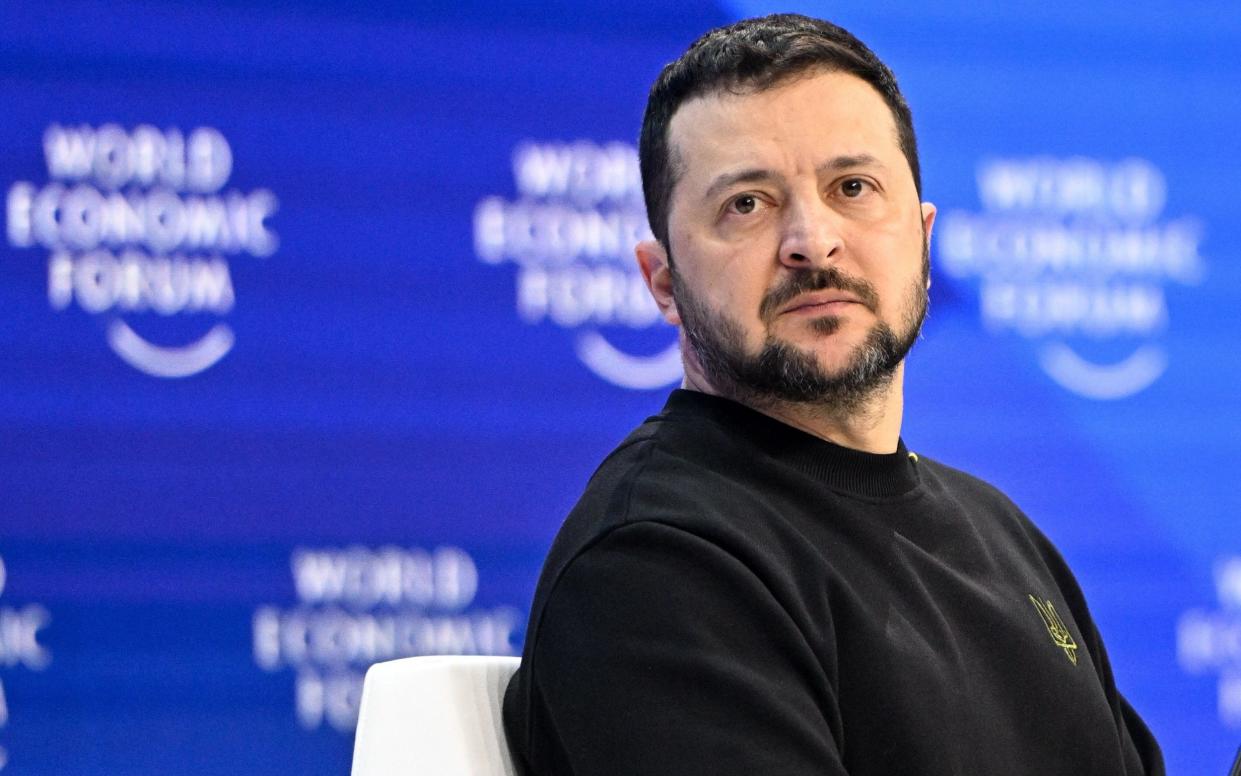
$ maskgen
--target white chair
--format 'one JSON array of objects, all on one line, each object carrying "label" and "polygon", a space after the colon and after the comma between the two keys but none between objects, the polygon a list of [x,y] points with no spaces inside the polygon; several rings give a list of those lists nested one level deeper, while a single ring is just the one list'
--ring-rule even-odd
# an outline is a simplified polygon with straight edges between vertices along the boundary
[{"label": "white chair", "polygon": [[352,764],[352,776],[516,776],[501,723],[501,704],[506,685],[520,662],[517,657],[431,656],[388,661],[371,666],[365,677]]}]

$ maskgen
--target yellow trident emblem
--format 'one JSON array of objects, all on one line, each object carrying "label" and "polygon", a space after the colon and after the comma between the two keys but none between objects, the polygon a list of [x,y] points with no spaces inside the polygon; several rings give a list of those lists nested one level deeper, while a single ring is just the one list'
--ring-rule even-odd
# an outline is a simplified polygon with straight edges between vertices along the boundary
[{"label": "yellow trident emblem", "polygon": [[1028,597],[1039,613],[1054,643],[1065,651],[1066,655],[1073,664],[1077,665],[1077,656],[1076,651],[1078,647],[1070,632],[1056,611],[1050,600],[1040,601],[1032,595]]}]

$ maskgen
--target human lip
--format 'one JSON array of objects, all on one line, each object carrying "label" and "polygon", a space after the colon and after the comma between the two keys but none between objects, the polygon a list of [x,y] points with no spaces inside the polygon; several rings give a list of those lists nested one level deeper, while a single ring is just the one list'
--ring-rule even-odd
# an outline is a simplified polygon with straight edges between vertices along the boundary
[{"label": "human lip", "polygon": [[781,311],[781,314],[814,314],[826,312],[832,312],[850,305],[862,304],[858,298],[846,292],[840,291],[824,291],[808,293],[797,297]]}]

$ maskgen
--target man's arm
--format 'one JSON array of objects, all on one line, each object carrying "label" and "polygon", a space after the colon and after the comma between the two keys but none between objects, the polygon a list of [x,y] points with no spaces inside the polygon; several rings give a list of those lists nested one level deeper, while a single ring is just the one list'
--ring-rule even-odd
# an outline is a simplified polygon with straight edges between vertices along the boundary
[{"label": "man's arm", "polygon": [[1141,717],[1117,688],[1107,652],[1098,630],[1090,616],[1080,589],[1074,581],[1071,606],[1080,607],[1079,628],[1084,623],[1089,632],[1084,634],[1087,641],[1106,695],[1113,712],[1124,753],[1137,753],[1140,762],[1126,761],[1126,772],[1139,776],[1165,776],[1166,772],[1162,753],[1153,735]]},{"label": "man's arm", "polygon": [[1119,691],[1103,640],[1090,612],[1083,591],[1063,556],[1047,537],[1022,514],[1021,519],[1028,533],[1039,547],[1082,634],[1097,671],[1099,681],[1112,712],[1121,746],[1121,755],[1125,760],[1125,773],[1137,776],[1165,776],[1166,771],[1161,750],[1151,731],[1136,711]]},{"label": "man's arm", "polygon": [[645,521],[616,529],[575,558],[556,582],[538,623],[528,679],[530,764],[549,773],[565,770],[581,776],[701,773],[750,775],[764,773],[833,775],[845,773],[832,728],[839,729],[835,700],[825,669],[832,657],[816,653],[771,593],[741,561],[714,544],[683,530]]}]

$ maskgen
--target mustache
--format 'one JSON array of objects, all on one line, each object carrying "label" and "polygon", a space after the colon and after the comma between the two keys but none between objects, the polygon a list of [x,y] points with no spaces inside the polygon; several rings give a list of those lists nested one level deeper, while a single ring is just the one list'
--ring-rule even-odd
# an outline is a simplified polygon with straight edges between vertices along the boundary
[{"label": "mustache", "polygon": [[873,285],[865,280],[846,275],[834,267],[804,270],[788,275],[785,280],[766,294],[760,304],[759,313],[761,320],[770,321],[781,308],[803,293],[819,291],[830,289],[843,291],[855,295],[871,312],[876,312],[879,304],[878,295]]}]

